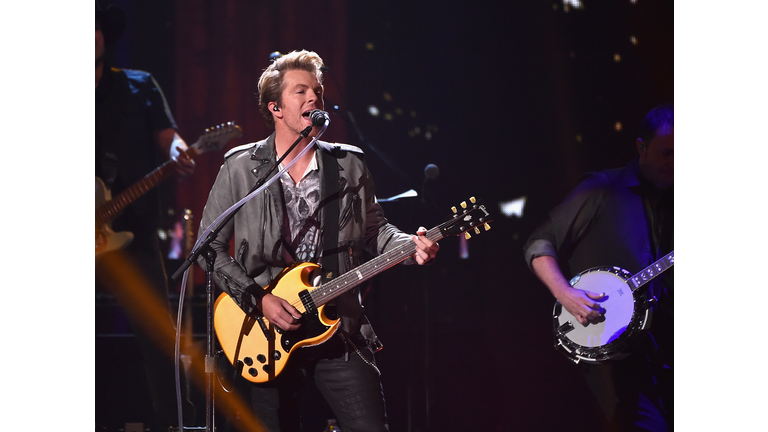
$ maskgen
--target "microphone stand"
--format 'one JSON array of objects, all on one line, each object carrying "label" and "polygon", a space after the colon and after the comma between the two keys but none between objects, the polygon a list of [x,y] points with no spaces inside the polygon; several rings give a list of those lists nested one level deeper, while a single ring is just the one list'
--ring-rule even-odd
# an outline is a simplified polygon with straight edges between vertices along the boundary
[{"label": "microphone stand", "polygon": [[[216,253],[210,245],[215,240],[219,233],[232,219],[235,213],[241,209],[244,204],[274,182],[308,151],[327,128],[329,121],[326,117],[323,127],[302,152],[275,176],[271,178],[269,184],[263,185],[273,172],[301,141],[307,137],[313,126],[309,126],[301,132],[300,136],[257,183],[247,196],[236,203],[216,219],[206,230],[210,230],[207,236],[201,236],[187,259],[171,277],[174,283],[183,272],[185,275],[190,266],[204,253],[206,262],[207,311],[207,344],[205,362],[206,386],[206,432],[214,432],[214,407],[213,380],[216,369],[216,365],[214,352],[213,323],[214,289],[212,276]],[[177,324],[176,355],[177,391],[180,382],[178,365],[179,361],[179,328]],[[256,318],[265,336],[269,341],[269,333],[261,318],[264,316],[255,307]],[[183,291],[180,296],[179,311],[178,317],[182,316]],[[179,432],[183,432],[182,418],[181,411],[179,411]],[[186,287],[182,283],[182,291]]]}]

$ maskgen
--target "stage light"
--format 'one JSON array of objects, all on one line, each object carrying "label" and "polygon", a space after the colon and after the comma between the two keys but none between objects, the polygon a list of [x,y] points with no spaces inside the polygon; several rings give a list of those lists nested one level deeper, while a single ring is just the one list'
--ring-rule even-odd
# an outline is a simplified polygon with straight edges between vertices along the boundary
[{"label": "stage light", "polygon": [[373,105],[371,105],[368,107],[368,111],[370,115],[374,117],[378,117],[380,113],[379,108]]},{"label": "stage light", "polygon": [[563,0],[564,10],[567,12],[569,9],[571,7],[575,9],[582,9],[583,5],[581,1],[579,0]]},{"label": "stage light", "polygon": [[513,217],[522,218],[525,205],[527,197],[523,196],[509,201],[500,202],[500,208],[503,214],[508,217]]},{"label": "stage light", "polygon": [[379,199],[377,199],[377,202],[381,203],[382,202],[389,202],[398,200],[404,198],[416,197],[419,195],[418,194],[415,190],[411,189],[407,191],[389,198]]}]

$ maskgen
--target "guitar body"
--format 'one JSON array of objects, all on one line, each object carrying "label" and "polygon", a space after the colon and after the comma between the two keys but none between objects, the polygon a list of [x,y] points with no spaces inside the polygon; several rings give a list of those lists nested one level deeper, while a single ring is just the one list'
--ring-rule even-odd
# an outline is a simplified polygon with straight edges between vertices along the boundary
[{"label": "guitar body", "polygon": [[244,379],[255,383],[263,383],[275,378],[284,368],[292,351],[302,347],[318,345],[328,340],[336,332],[340,320],[327,318],[324,313],[325,305],[316,307],[312,304],[305,304],[302,300],[302,294],[317,289],[310,284],[310,275],[320,267],[312,263],[298,263],[284,270],[266,291],[286,300],[296,307],[302,314],[299,329],[292,331],[283,331],[271,323],[265,318],[261,318],[266,325],[271,340],[266,339],[264,334],[254,317],[245,313],[228,294],[222,293],[214,304],[214,326],[217,337],[227,357]]},{"label": "guitar body", "polygon": [[557,301],[553,313],[554,332],[558,347],[562,348],[570,359],[577,363],[582,360],[596,362],[619,359],[626,356],[629,346],[637,340],[636,336],[650,324],[651,314],[645,294],[632,290],[626,281],[631,277],[630,273],[617,267],[599,267],[582,272],[571,280],[571,286],[577,289],[606,294],[603,298],[596,301],[604,311],[599,321],[583,325]]},{"label": "guitar body", "polygon": [[[130,232],[116,232],[112,230],[110,223],[103,223],[99,225],[98,220],[95,229],[95,252],[97,257],[106,252],[123,248],[127,246],[132,242],[134,235]],[[104,183],[100,178],[96,177],[95,188],[95,201],[97,209],[104,204],[111,200],[111,193]]]},{"label": "guitar body", "polygon": [[[251,382],[262,383],[272,380],[284,369],[290,355],[298,348],[317,345],[325,342],[334,335],[340,323],[339,319],[325,315],[325,305],[342,294],[388,269],[404,261],[416,252],[415,242],[404,242],[385,253],[316,287],[310,282],[321,268],[315,263],[297,263],[282,271],[266,291],[289,302],[302,314],[299,329],[292,331],[283,331],[264,318],[259,318],[245,313],[230,296],[223,292],[214,304],[214,328],[222,349],[238,375]],[[464,234],[468,239],[470,230],[479,235],[481,226],[487,231],[491,220],[487,209],[472,197],[470,201],[472,205],[462,202],[460,211],[454,207],[451,219],[429,230],[424,234],[431,240],[438,241],[446,236]],[[267,336],[259,324],[258,319],[265,325]]]}]

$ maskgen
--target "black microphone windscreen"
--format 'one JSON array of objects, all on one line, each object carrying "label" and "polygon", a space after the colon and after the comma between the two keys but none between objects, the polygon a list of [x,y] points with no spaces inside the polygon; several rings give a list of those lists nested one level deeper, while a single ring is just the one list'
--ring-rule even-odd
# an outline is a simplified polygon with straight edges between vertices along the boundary
[{"label": "black microphone windscreen", "polygon": [[323,126],[330,121],[329,117],[327,112],[317,109],[310,111],[309,116],[314,126]]},{"label": "black microphone windscreen", "polygon": [[425,168],[424,173],[426,181],[427,180],[433,180],[438,177],[439,173],[439,168],[434,164],[428,164]]}]

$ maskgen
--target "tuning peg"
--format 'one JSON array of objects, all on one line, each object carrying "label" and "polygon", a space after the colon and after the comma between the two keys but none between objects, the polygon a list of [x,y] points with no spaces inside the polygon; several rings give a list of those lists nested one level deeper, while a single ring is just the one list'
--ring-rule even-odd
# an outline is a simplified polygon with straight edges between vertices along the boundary
[{"label": "tuning peg", "polygon": [[471,197],[470,200],[471,203],[474,204],[476,203],[476,201],[475,197]]},{"label": "tuning peg", "polygon": [[466,240],[467,238],[467,240],[471,238],[471,236],[469,232],[467,231],[464,232],[465,238]]},{"label": "tuning peg", "polygon": [[463,209],[466,209],[467,207],[467,206],[466,202],[463,202],[460,204]]},{"label": "tuning peg", "polygon": [[481,233],[479,228],[477,227],[474,228],[475,234],[479,234]]},{"label": "tuning peg", "polygon": [[488,223],[484,223],[484,227],[485,231],[489,231],[491,227],[490,226]]},{"label": "tuning peg", "polygon": [[453,213],[457,213],[457,208],[454,206],[452,206],[451,209]]}]

